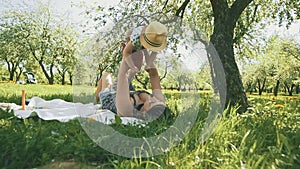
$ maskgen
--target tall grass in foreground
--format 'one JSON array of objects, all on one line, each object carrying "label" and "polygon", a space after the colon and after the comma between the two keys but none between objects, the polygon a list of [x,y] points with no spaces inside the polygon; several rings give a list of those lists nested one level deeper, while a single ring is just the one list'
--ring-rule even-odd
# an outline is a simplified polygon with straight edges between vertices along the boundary
[{"label": "tall grass in foreground", "polygon": [[[79,167],[86,168],[161,168],[166,169],[213,168],[236,168],[240,169],[271,168],[300,168],[300,102],[299,97],[277,97],[279,98],[250,97],[251,107],[249,111],[243,114],[237,114],[234,109],[224,111],[223,117],[212,135],[204,143],[198,139],[209,108],[209,96],[202,94],[204,99],[200,99],[200,107],[197,120],[189,134],[175,147],[163,154],[147,158],[138,158],[130,159],[114,155],[102,149],[88,137],[77,120],[73,120],[67,123],[62,123],[55,121],[44,121],[36,117],[22,120],[13,116],[13,112],[6,110],[0,110],[0,168],[31,168],[41,166],[45,168],[55,161],[73,161],[77,162]],[[162,120],[150,123],[143,127],[138,126],[127,126],[117,123],[112,125],[116,130],[134,137],[151,136],[158,134],[164,130],[172,124],[172,119],[162,119]],[[169,92],[166,96],[172,99],[167,103],[171,107],[172,111],[180,111],[180,107],[176,107],[181,100],[177,92]],[[35,90],[28,88],[27,90],[32,92],[45,89],[45,93],[58,86],[44,86],[40,88],[37,85]],[[61,94],[57,88],[55,93],[50,93],[49,96],[62,96],[62,98],[68,98],[70,94],[69,92]],[[39,92],[35,95],[40,96]]]},{"label": "tall grass in foreground", "polygon": [[250,169],[289,168],[293,169],[300,168],[300,113],[299,100],[280,100],[250,99],[252,104],[252,111],[244,114],[237,114],[235,109],[224,112],[224,116],[212,136],[204,142],[198,141],[200,130],[203,124],[200,122],[196,123],[192,132],[176,147],[172,149],[167,153],[163,155],[147,159],[143,159],[125,160],[121,158],[115,161],[115,168],[132,168],[136,167],[155,168],[222,168],[226,169],[231,168],[243,169],[246,168]]}]

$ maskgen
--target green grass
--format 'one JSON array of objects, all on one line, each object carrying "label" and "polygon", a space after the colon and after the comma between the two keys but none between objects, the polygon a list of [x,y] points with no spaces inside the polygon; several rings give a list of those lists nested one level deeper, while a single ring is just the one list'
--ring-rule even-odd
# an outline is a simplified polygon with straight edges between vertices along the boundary
[{"label": "green grass", "polygon": [[0,83],[0,102],[5,102],[12,103],[21,104],[22,90],[25,90],[26,94],[26,98],[30,98],[34,96],[38,96],[44,98],[44,99],[49,100],[56,98],[60,98],[67,101],[72,101],[73,99],[73,92],[72,94],[73,87],[69,85],[61,86],[63,85],[41,85],[43,84],[36,85],[34,84],[24,85],[12,83]]},{"label": "green grass", "polygon": [[[82,128],[78,120],[73,120],[66,123],[62,123],[55,121],[44,121],[36,117],[25,119],[19,119],[14,116],[12,111],[0,109],[0,168],[33,168],[43,166],[42,168],[49,168],[59,162],[68,162],[75,163],[77,168],[161,168],[166,169],[205,168],[235,168],[239,169],[272,168],[300,168],[300,101],[299,96],[293,97],[249,96],[251,107],[248,112],[238,115],[234,109],[224,111],[223,117],[212,135],[204,142],[199,141],[200,132],[206,118],[209,107],[209,93],[200,93],[201,97],[198,117],[193,127],[186,137],[176,146],[163,154],[147,158],[127,158],[118,156],[104,150],[90,139]],[[0,93],[1,102],[14,102],[20,104],[21,96],[21,90],[25,89],[28,97],[37,96],[48,99],[60,98],[72,102],[72,86],[26,85],[20,85],[1,83],[0,90],[6,91]],[[132,137],[153,136],[162,132],[171,125],[174,119],[161,119],[148,124],[144,127],[136,126],[126,126],[116,122],[111,126],[118,131]],[[167,103],[171,110],[177,114],[183,110],[181,93],[166,91]]]}]

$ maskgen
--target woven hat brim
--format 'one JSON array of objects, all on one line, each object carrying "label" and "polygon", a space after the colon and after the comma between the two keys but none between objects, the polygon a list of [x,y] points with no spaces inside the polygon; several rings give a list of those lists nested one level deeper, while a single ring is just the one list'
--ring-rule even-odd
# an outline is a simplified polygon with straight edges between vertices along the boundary
[{"label": "woven hat brim", "polygon": [[165,40],[164,40],[161,46],[157,47],[155,47],[146,42],[146,41],[143,35],[140,36],[140,41],[141,43],[145,48],[150,50],[156,52],[160,51],[166,48],[167,44],[166,38]]}]

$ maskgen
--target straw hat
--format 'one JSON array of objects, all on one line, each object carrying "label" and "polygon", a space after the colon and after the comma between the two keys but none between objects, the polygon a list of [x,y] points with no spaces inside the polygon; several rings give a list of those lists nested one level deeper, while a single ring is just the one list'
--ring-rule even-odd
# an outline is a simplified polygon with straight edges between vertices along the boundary
[{"label": "straw hat", "polygon": [[156,51],[155,52],[162,50],[166,47],[167,43],[166,38],[168,31],[166,26],[156,21],[152,21],[145,29],[145,31],[140,37],[141,44],[146,48],[152,51]]}]

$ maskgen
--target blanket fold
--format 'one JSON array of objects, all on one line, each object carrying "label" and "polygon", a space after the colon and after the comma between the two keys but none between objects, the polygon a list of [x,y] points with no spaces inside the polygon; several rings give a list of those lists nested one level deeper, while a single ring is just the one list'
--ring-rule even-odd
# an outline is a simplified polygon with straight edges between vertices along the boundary
[{"label": "blanket fold", "polygon": [[[114,113],[108,110],[101,109],[101,105],[99,104],[94,105],[93,103],[86,104],[69,102],[59,99],[55,99],[47,101],[39,97],[34,97],[30,99],[28,104],[25,108],[25,110],[21,110],[21,106],[17,105],[13,103],[0,103],[1,108],[5,108],[13,109],[15,116],[22,119],[37,115],[40,118],[44,120],[57,120],[61,122],[68,122],[69,120],[81,117],[82,118],[86,118],[90,121],[97,121],[106,124],[110,124],[114,121],[115,117]],[[125,124],[134,124],[141,123],[141,120],[131,117],[121,117],[122,123]]]}]

